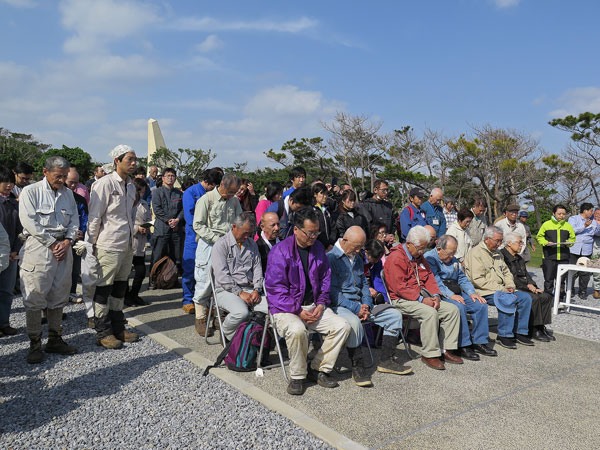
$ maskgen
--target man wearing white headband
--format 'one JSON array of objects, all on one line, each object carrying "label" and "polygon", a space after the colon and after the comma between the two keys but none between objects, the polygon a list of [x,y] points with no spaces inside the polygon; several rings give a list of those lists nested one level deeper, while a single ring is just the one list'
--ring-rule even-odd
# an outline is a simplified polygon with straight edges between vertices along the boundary
[{"label": "man wearing white headband", "polygon": [[88,241],[92,244],[99,263],[100,273],[94,296],[95,327],[97,332],[97,344],[110,349],[120,348],[124,342],[134,342],[138,340],[138,336],[125,330],[126,321],[123,314],[124,298],[127,286],[127,280],[132,266],[133,254],[132,243],[135,230],[134,223],[134,205],[136,198],[135,187],[130,176],[136,168],[136,154],[130,146],[118,145],[108,154],[113,161],[114,171],[95,182],[92,186],[89,207],[88,230]]}]

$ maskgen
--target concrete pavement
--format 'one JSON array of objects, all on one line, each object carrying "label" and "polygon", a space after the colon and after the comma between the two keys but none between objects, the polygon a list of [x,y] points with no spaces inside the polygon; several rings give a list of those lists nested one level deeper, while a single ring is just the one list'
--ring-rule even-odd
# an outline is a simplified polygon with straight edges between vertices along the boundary
[{"label": "concrete pavement", "polygon": [[[278,400],[362,445],[375,448],[541,448],[597,448],[600,414],[597,404],[600,394],[600,342],[557,334],[558,340],[552,343],[537,343],[535,347],[519,346],[517,350],[510,350],[497,346],[499,358],[483,358],[478,362],[467,361],[461,366],[447,365],[447,371],[439,372],[428,368],[418,359],[410,362],[415,374],[402,377],[374,372],[374,388],[362,389],[355,386],[349,374],[336,376],[341,386],[329,391],[315,385],[308,388],[303,397],[292,397],[285,392],[286,384],[279,368],[265,371],[264,378],[256,377],[254,373],[229,373],[255,388]],[[151,305],[127,309],[130,316],[175,342],[182,354],[192,350],[213,362],[221,349],[220,345],[207,345],[194,331],[194,316],[182,314],[180,290],[144,292],[141,296],[152,301]],[[338,363],[348,366],[348,361],[344,353]],[[400,345],[397,353],[408,359]],[[380,352],[374,348],[376,362]],[[228,371],[219,367],[214,373]],[[217,335],[210,340],[217,342]]]}]

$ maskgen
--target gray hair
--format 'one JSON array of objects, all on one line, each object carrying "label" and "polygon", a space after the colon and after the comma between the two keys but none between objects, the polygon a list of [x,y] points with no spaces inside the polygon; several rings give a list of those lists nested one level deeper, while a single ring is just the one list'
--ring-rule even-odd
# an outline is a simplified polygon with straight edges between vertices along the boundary
[{"label": "gray hair", "polygon": [[458,245],[458,242],[456,238],[450,235],[446,234],[444,235],[438,239],[436,247],[438,249],[444,250],[447,248],[448,244],[455,243],[453,244]]},{"label": "gray hair", "polygon": [[431,236],[429,232],[425,227],[421,226],[415,226],[410,229],[407,235],[406,240],[407,243],[410,243],[416,246],[423,243],[428,244],[431,240]]},{"label": "gray hair", "polygon": [[249,223],[254,227],[252,228],[256,229],[256,220],[255,215],[253,212],[249,211],[244,211],[234,219],[233,224],[238,228],[243,226],[247,223]]},{"label": "gray hair", "polygon": [[516,243],[520,238],[522,241],[522,237],[520,234],[513,232],[508,232],[504,237],[504,242],[509,244],[512,243]]},{"label": "gray hair", "polygon": [[47,158],[44,164],[44,168],[49,171],[52,171],[56,169],[67,169],[71,167],[71,165],[64,157],[58,156],[52,156]]},{"label": "gray hair", "polygon": [[228,174],[224,175],[221,181],[221,185],[226,189],[228,189],[233,186],[237,186],[239,187],[241,185],[241,181],[239,177],[238,177],[234,174]]},{"label": "gray hair", "polygon": [[483,237],[484,240],[493,238],[496,234],[500,234],[502,236],[504,235],[503,230],[495,226],[491,225],[487,226],[484,232]]}]

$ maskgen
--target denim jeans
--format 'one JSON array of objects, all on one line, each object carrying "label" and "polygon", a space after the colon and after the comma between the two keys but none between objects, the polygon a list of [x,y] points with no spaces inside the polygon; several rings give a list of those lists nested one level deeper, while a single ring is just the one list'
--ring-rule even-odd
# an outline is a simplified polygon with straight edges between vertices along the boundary
[{"label": "denim jeans", "polygon": [[18,266],[18,261],[12,261],[6,269],[0,273],[0,329],[9,326],[9,320],[13,297],[13,291],[14,289]]},{"label": "denim jeans", "polygon": [[[375,316],[371,315],[366,323],[373,323],[380,326],[384,329],[383,333],[384,335],[397,337],[402,327],[402,314],[395,308],[389,308],[384,310]],[[334,309],[337,314],[349,323],[351,328],[349,336],[345,344],[349,348],[355,348],[361,345],[364,337],[364,332],[363,323],[355,313],[343,307],[338,307]]]},{"label": "denim jeans", "polygon": [[[498,310],[498,336],[513,338],[515,333],[520,334],[527,335],[529,331],[528,328],[529,317],[531,310],[531,305],[532,301],[531,297],[528,293],[521,291],[515,291],[516,299],[515,299],[517,311],[513,314],[508,314]],[[492,294],[484,297],[489,305],[495,306],[494,301],[494,295]]]},{"label": "denim jeans", "polygon": [[[457,306],[460,312],[461,321],[460,326],[460,330],[458,343],[459,347],[465,347],[474,344],[484,344],[488,343],[489,330],[488,321],[488,308],[487,304],[472,300],[469,295],[462,293],[465,304],[459,302],[448,298],[443,298],[443,301],[447,301]],[[467,319],[467,313],[471,314],[473,322],[473,328],[472,335],[469,329]]]}]

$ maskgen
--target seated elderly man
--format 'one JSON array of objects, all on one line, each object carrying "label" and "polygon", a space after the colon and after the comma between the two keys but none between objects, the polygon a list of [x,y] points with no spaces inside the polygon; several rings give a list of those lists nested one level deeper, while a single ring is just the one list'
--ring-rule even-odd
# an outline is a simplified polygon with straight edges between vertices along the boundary
[{"label": "seated elderly man", "polygon": [[556,340],[553,334],[548,331],[544,325],[551,324],[551,312],[553,304],[553,296],[545,292],[537,286],[527,270],[524,258],[520,255],[521,249],[525,246],[525,242],[520,234],[516,233],[508,233],[504,238],[505,247],[501,251],[503,257],[507,265],[513,276],[516,288],[529,294],[532,300],[530,317],[529,322],[529,334],[534,339],[543,342],[548,342]]},{"label": "seated elderly man", "polygon": [[226,339],[231,340],[239,324],[247,320],[251,309],[267,314],[267,303],[262,297],[262,290],[263,276],[259,251],[257,246],[253,239],[256,231],[256,220],[253,212],[244,212],[234,219],[231,230],[216,241],[212,249],[211,260],[215,282],[216,299],[220,307],[229,313],[223,323],[223,332]]},{"label": "seated elderly man", "polygon": [[463,364],[462,358],[450,352],[457,349],[458,338],[460,327],[460,316],[458,308],[449,302],[441,302],[441,294],[429,265],[422,255],[429,244],[431,236],[423,226],[413,226],[406,237],[406,243],[392,248],[384,266],[384,273],[392,304],[404,314],[410,315],[419,321],[421,327],[422,355],[421,360],[428,366],[437,370],[445,370],[444,362],[440,359],[441,353],[439,342],[441,337],[444,342],[444,354],[443,358],[446,362],[454,364]]},{"label": "seated elderly man", "polygon": [[[488,320],[488,309],[486,300],[477,294],[474,288],[462,270],[458,259],[454,256],[457,250],[458,242],[453,236],[446,234],[438,240],[437,247],[424,255],[430,266],[442,296],[442,300],[454,304],[460,311],[461,322],[458,343],[460,354],[464,359],[476,361],[480,359],[478,353],[488,356],[497,356],[497,352],[488,347],[488,337],[489,333]],[[470,332],[467,320],[467,313],[471,314],[474,326]]]},{"label": "seated elderly man", "polygon": [[271,212],[265,212],[262,216],[260,222],[260,228],[261,230],[257,241],[256,241],[260,254],[263,273],[265,273],[268,259],[268,254],[273,246],[280,242],[278,235],[280,231],[280,222],[277,213]]},{"label": "seated elderly man", "polygon": [[530,346],[535,344],[527,337],[528,331],[528,324],[531,307],[531,296],[523,291],[516,291],[513,277],[498,249],[503,241],[503,231],[496,226],[488,226],[485,230],[482,241],[467,253],[464,263],[465,272],[479,295],[483,296],[489,304],[496,307],[498,311],[498,332],[497,341],[501,346],[511,349],[516,349],[516,343]]},{"label": "seated elderly man", "polygon": [[393,358],[402,325],[402,314],[395,308],[381,306],[373,310],[373,302],[364,271],[364,265],[360,252],[366,241],[366,235],[360,226],[353,226],[347,229],[344,235],[327,254],[331,268],[331,285],[330,296],[332,309],[352,326],[346,346],[352,363],[352,374],[354,382],[359,386],[372,386],[371,377],[365,370],[360,346],[364,337],[362,322],[369,322],[377,324],[384,329],[383,335],[381,359],[376,371],[404,375],[412,372],[412,368],[403,366]]},{"label": "seated elderly man", "polygon": [[265,282],[266,291],[269,307],[277,331],[285,338],[289,352],[291,380],[286,391],[292,395],[302,395],[304,391],[304,381],[307,376],[308,330],[313,330],[324,335],[323,343],[308,369],[308,377],[323,387],[333,388],[339,385],[330,375],[338,356],[346,341],[350,332],[350,326],[347,321],[337,315],[328,307],[330,303],[329,295],[330,289],[331,269],[322,244],[317,239],[319,232],[319,217],[312,207],[296,211],[293,234],[272,248],[269,254]]}]

